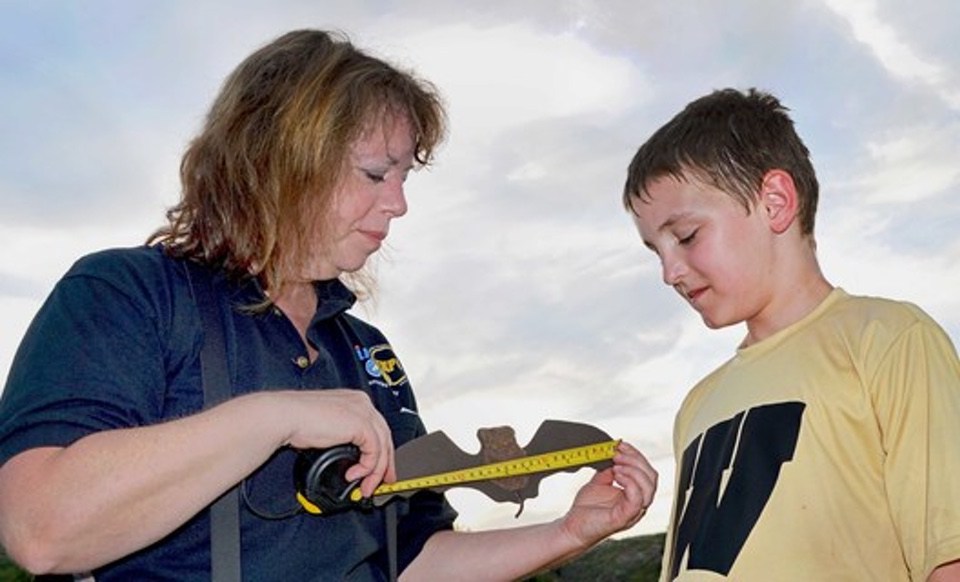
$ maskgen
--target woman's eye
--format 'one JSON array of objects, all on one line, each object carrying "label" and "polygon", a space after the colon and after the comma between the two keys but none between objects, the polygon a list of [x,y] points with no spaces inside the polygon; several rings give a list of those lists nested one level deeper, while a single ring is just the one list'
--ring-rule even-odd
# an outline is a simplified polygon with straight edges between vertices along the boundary
[{"label": "woman's eye", "polygon": [[364,171],[364,173],[369,180],[375,183],[381,183],[385,181],[385,175],[376,172],[368,171]]}]

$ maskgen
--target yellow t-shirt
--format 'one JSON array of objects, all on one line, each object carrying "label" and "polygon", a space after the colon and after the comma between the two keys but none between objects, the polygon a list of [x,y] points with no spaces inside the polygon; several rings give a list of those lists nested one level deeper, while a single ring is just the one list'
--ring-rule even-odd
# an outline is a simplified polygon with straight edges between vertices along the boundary
[{"label": "yellow t-shirt", "polygon": [[937,565],[960,558],[960,366],[955,348],[941,328],[915,305],[882,299],[851,296],[837,288],[806,318],[768,338],[744,349],[696,385],[687,397],[676,419],[674,438],[677,466],[675,500],[663,563],[662,580],[833,581],[924,580]]}]

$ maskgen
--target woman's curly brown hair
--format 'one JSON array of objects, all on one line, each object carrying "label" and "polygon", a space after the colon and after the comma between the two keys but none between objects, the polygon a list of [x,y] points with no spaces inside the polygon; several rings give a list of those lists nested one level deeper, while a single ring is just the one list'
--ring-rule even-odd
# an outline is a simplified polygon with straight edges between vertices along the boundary
[{"label": "woman's curly brown hair", "polygon": [[313,30],[289,32],[250,55],[230,74],[213,104],[200,134],[191,142],[181,162],[182,197],[167,213],[168,224],[149,237],[149,244],[162,244],[170,255],[195,260],[225,271],[233,279],[257,276],[265,290],[279,290],[304,264],[309,246],[331,234],[311,232],[329,212],[351,145],[369,128],[397,116],[407,116],[415,134],[415,159],[421,166],[429,163],[445,132],[446,120],[441,100],[432,85],[354,47],[343,35]]}]

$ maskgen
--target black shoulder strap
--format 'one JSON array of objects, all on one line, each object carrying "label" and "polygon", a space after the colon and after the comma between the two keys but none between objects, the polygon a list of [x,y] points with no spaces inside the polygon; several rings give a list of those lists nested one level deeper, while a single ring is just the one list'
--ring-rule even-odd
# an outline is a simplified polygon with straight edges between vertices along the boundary
[{"label": "black shoulder strap", "polygon": [[388,562],[388,568],[389,582],[397,582],[398,578],[397,539],[397,504],[395,500],[386,504],[385,511],[385,520]]},{"label": "black shoulder strap", "polygon": [[[231,394],[230,380],[227,364],[226,345],[223,322],[213,286],[213,276],[194,262],[187,260],[187,279],[196,302],[203,324],[204,338],[200,356],[204,401],[204,408],[209,408],[228,399]],[[239,509],[238,488],[234,486],[210,506],[211,564],[211,582],[239,582],[241,578]]]}]

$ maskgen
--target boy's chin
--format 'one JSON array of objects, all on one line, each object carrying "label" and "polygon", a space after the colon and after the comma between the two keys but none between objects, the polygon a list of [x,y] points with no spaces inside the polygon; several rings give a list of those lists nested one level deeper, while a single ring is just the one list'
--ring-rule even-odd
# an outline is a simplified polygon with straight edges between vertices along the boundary
[{"label": "boy's chin", "polygon": [[713,319],[702,313],[701,314],[701,318],[703,322],[706,327],[712,330],[717,330],[725,328],[736,324],[741,322],[737,321],[730,321]]}]

